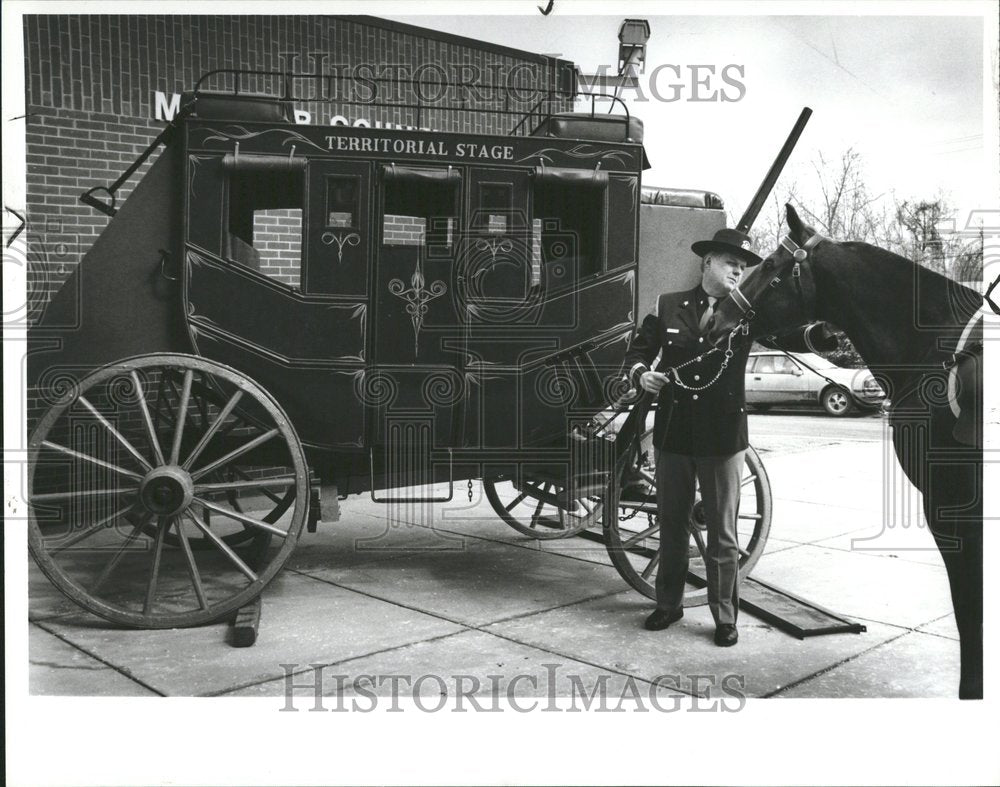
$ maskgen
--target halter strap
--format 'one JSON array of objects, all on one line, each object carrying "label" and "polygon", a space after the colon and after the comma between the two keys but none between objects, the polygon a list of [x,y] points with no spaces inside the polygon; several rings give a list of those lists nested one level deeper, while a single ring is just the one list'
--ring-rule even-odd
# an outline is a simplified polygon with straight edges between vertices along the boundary
[{"label": "halter strap", "polygon": [[[808,252],[821,242],[829,239],[815,232],[801,247],[792,238],[790,234],[786,235],[781,241],[780,245],[791,253],[796,263],[804,262],[808,256]],[[798,275],[798,273],[793,273],[793,275]]]},{"label": "halter strap", "polygon": [[730,295],[743,314],[753,314],[753,310],[752,305],[739,288],[737,283],[730,292]]}]

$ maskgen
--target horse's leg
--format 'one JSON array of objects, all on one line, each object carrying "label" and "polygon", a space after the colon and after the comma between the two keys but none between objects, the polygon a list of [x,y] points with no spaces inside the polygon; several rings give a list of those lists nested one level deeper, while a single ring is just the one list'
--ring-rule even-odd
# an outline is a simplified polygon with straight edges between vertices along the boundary
[{"label": "horse's leg", "polygon": [[941,554],[947,571],[955,616],[960,638],[961,670],[959,697],[963,699],[981,699],[983,695],[983,542],[981,465],[971,462],[963,465],[951,464],[929,467],[929,487],[924,492],[924,512]]},{"label": "horse's leg", "polygon": [[[952,423],[939,414],[933,425],[929,417],[900,418],[894,423],[893,442],[898,461],[910,481],[922,492],[924,514],[946,568],[960,642],[961,663],[960,698],[982,698],[983,646],[982,622],[983,614],[982,471],[981,454],[960,449],[950,436]],[[928,458],[927,443],[936,446],[951,444],[952,451],[934,451],[935,458]]]}]

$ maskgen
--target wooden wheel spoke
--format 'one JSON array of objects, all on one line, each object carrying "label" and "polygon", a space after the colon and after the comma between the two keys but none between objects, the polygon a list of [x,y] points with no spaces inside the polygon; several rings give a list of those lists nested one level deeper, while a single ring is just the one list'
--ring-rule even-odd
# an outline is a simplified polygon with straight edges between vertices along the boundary
[{"label": "wooden wheel spoke", "polygon": [[137,487],[120,487],[114,488],[91,490],[84,490],[73,492],[44,493],[32,495],[30,502],[33,505],[55,502],[61,502],[89,497],[109,496],[129,494],[133,494],[137,492]]},{"label": "wooden wheel spoke", "polygon": [[109,524],[125,514],[132,509],[134,503],[130,503],[95,523],[88,528],[72,536],[64,543],[60,544],[49,551],[49,554],[53,556],[93,535],[103,529]]},{"label": "wooden wheel spoke", "polygon": [[143,614],[148,614],[152,608],[156,593],[159,577],[162,553],[164,540],[172,520],[166,517],[159,517],[155,542],[152,566],[143,607]]},{"label": "wooden wheel spoke", "polygon": [[[265,487],[260,487],[260,491],[276,505],[279,505],[283,502],[282,499]],[[234,467],[230,469],[235,474],[246,480],[252,480],[250,476],[238,467]]]},{"label": "wooden wheel spoke", "polygon": [[707,549],[702,532],[699,529],[695,528],[691,531],[699,552],[703,560],[705,559],[707,553]]},{"label": "wooden wheel spoke", "polygon": [[627,550],[643,539],[647,538],[660,529],[659,522],[638,533],[622,543],[622,548]]},{"label": "wooden wheel spoke", "polygon": [[275,526],[248,516],[239,512],[231,511],[201,498],[195,497],[193,501],[200,505],[204,508],[221,516],[229,518],[284,538],[287,536],[287,532]]},{"label": "wooden wheel spoke", "polygon": [[127,452],[131,454],[142,467],[147,470],[152,469],[152,466],[146,458],[133,446],[131,442],[114,427],[96,408],[86,397],[80,395],[77,399],[93,416],[115,439]]},{"label": "wooden wheel spoke", "polygon": [[73,458],[93,464],[137,481],[142,481],[142,476],[136,473],[108,462],[74,450],[62,445],[47,440],[43,440],[41,445],[52,450],[62,453]]},{"label": "wooden wheel spoke", "polygon": [[[297,479],[293,476],[282,476],[278,477],[256,480],[238,481],[198,484],[193,488],[196,493],[211,491],[231,491],[243,489],[258,489],[263,490],[270,487],[282,487],[286,488],[295,484]],[[273,496],[274,501],[280,502],[280,498]]]},{"label": "wooden wheel spoke", "polygon": [[509,512],[520,503],[525,500],[528,496],[528,492],[522,492],[509,504],[504,507],[507,512]]},{"label": "wooden wheel spoke", "polygon": [[750,483],[754,482],[759,477],[755,474],[751,474],[745,478],[741,481],[741,487],[745,486]]},{"label": "wooden wheel spoke", "polygon": [[132,544],[145,526],[152,518],[152,514],[146,513],[140,519],[133,527],[133,529],[111,559],[107,564],[90,591],[91,594],[96,595],[124,556],[128,549]]},{"label": "wooden wheel spoke", "polygon": [[763,516],[759,513],[747,513],[743,514],[738,514],[736,519],[760,520]]},{"label": "wooden wheel spoke", "polygon": [[177,465],[179,461],[180,449],[186,421],[193,377],[193,370],[187,369],[185,372],[184,377],[177,414],[177,418],[170,458],[170,464]]},{"label": "wooden wheel spoke", "polygon": [[535,510],[532,515],[530,522],[530,526],[532,529],[536,528],[539,520],[539,516],[544,506],[544,500],[539,499]]},{"label": "wooden wheel spoke", "polygon": [[660,553],[658,550],[648,562],[641,574],[642,579],[648,581],[653,572],[657,568],[660,558]]},{"label": "wooden wheel spoke", "polygon": [[200,576],[189,541],[183,531],[183,526],[182,522],[178,517],[176,524],[177,535],[180,542],[185,559],[186,566],[197,598],[201,609],[205,610],[209,607]]},{"label": "wooden wheel spoke", "polygon": [[272,429],[211,463],[191,473],[192,480],[197,480],[207,474],[224,466],[235,459],[250,451],[279,434],[277,427]]},{"label": "wooden wheel spoke", "polygon": [[[210,442],[243,396],[243,391],[237,391],[229,400],[209,427],[183,464],[184,470],[189,470],[193,464]],[[199,398],[199,404],[203,401]]]},{"label": "wooden wheel spoke", "polygon": [[196,515],[189,508],[184,513],[196,526],[230,561],[237,569],[253,582],[256,582],[258,578],[255,572],[246,565],[242,559],[217,535]]},{"label": "wooden wheel spoke", "polygon": [[156,434],[156,430],[145,396],[144,390],[137,372],[133,369],[130,374],[133,384],[137,392],[140,409],[149,442],[153,451],[156,460],[159,465],[163,465],[166,463],[161,446]]}]

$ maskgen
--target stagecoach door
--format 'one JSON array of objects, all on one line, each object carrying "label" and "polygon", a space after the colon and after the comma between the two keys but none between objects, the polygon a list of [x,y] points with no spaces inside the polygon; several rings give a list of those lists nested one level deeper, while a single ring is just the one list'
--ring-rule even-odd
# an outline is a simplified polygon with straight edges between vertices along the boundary
[{"label": "stagecoach door", "polygon": [[368,368],[366,383],[370,416],[369,438],[373,445],[384,447],[405,443],[408,451],[425,454],[460,443],[461,409],[465,394],[464,365],[465,338],[458,312],[461,296],[455,262],[461,245],[459,235],[462,188],[461,170],[448,166],[424,167],[381,164],[376,202],[380,224],[372,236],[376,245],[373,302],[375,313],[372,321],[374,356]]},{"label": "stagecoach door", "polygon": [[304,442],[317,445],[355,447],[363,446],[366,411],[360,391],[365,377],[368,312],[371,163],[323,160],[287,155],[189,155],[188,170],[185,312],[191,336],[198,353],[230,365],[258,381],[282,404]]}]

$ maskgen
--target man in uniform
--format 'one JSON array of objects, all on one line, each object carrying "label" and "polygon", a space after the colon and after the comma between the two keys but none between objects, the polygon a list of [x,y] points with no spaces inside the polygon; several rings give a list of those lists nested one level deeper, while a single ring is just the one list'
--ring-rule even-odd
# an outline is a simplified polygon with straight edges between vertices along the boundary
[{"label": "man in uniform", "polygon": [[[661,547],[656,579],[656,610],[644,621],[647,629],[660,630],[683,617],[683,599],[688,567],[689,524],[698,480],[705,512],[708,539],[705,557],[709,605],[716,624],[715,645],[732,647],[737,641],[739,547],[736,526],[745,449],[749,446],[744,395],[744,372],[751,341],[733,342],[733,355],[720,375],[723,350],[711,354],[705,334],[716,303],[736,286],[745,268],[762,262],[751,250],[749,237],[734,229],[721,229],[711,239],[697,242],[690,248],[702,258],[702,281],[690,291],[660,295],[656,313],[645,316],[625,359],[633,385],[659,397],[652,440],[656,454],[656,478]],[[658,354],[660,358],[655,370],[649,368]]]}]

